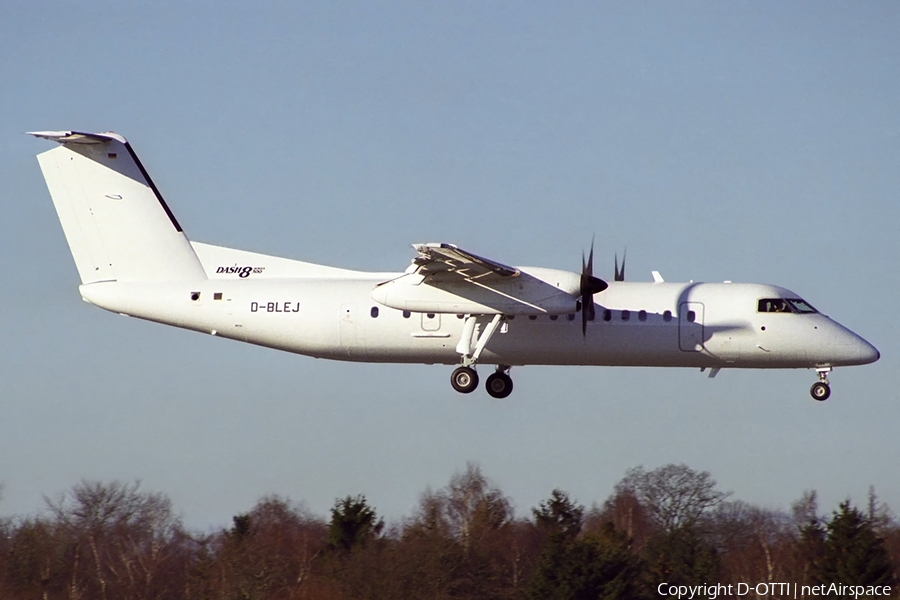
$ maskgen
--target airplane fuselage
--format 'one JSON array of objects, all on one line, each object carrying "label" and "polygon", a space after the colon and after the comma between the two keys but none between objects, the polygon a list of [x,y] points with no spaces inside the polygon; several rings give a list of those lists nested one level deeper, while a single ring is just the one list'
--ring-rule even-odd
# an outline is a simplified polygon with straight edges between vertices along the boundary
[{"label": "airplane fuselage", "polygon": [[[660,283],[612,282],[607,290],[596,295],[596,316],[583,336],[579,315],[506,316],[480,358],[479,363],[511,365],[577,365],[772,368],[815,368],[862,364],[878,359],[877,349],[849,330],[821,313],[759,312],[758,303],[763,298],[799,298],[796,294],[778,286],[731,283]],[[102,282],[80,286],[83,297],[89,302],[115,312],[263,346],[320,358],[369,362],[458,364],[456,345],[463,332],[464,315],[403,311],[386,307],[371,299],[376,284],[401,274],[359,273],[356,277],[287,279],[283,280],[215,279],[193,282],[140,283]],[[483,315],[478,321],[484,327],[491,318]]]}]

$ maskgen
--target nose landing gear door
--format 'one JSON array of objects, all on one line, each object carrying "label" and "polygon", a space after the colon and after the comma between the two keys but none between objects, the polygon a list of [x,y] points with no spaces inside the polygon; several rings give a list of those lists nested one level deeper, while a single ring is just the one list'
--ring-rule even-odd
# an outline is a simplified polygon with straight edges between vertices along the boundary
[{"label": "nose landing gear door", "polygon": [[699,352],[703,350],[704,339],[703,334],[704,304],[697,302],[682,302],[679,307],[679,347],[682,351],[689,352]]}]

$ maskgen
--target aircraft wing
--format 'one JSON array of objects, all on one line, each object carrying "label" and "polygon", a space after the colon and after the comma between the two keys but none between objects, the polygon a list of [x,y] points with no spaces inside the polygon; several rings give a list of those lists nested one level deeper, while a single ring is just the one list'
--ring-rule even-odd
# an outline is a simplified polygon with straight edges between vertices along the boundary
[{"label": "aircraft wing", "polygon": [[[379,284],[372,290],[372,298],[383,305],[399,310],[428,313],[491,315],[516,315],[569,314],[576,312],[581,277],[576,273],[544,269],[523,270],[472,254],[452,244],[429,243],[412,245],[419,253],[404,275]],[[540,271],[541,275],[535,277],[535,271]]]},{"label": "aircraft wing", "polygon": [[414,244],[413,247],[419,252],[419,256],[413,259],[413,264],[417,267],[415,272],[425,277],[440,274],[445,274],[471,280],[488,277],[492,275],[505,278],[517,276],[521,273],[518,269],[481,257],[461,249],[452,244],[438,243],[428,243],[426,244]]}]

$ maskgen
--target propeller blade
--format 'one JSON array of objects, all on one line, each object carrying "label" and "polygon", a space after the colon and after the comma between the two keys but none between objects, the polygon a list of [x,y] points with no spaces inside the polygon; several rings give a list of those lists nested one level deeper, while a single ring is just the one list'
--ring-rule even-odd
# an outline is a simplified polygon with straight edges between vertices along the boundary
[{"label": "propeller blade", "polygon": [[592,240],[589,255],[587,266],[587,274],[592,277],[593,270],[592,265],[593,261],[594,245],[594,240],[592,236]]},{"label": "propeller blade", "polygon": [[614,280],[618,282],[621,281],[625,281],[625,265],[627,254],[627,248],[623,253],[623,261],[620,270],[618,262],[617,254],[616,252],[615,259],[615,271]]},{"label": "propeller blade", "polygon": [[607,289],[608,285],[605,281],[593,276],[593,258],[594,242],[592,238],[591,248],[586,262],[582,252],[582,269],[580,285],[582,314],[582,326],[583,336],[586,336],[587,322],[595,319],[595,310],[594,306],[593,295]]}]

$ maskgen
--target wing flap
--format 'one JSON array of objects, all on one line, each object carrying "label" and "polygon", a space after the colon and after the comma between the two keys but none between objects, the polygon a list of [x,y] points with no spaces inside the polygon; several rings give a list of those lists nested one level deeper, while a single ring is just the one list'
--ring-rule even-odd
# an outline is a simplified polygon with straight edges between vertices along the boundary
[{"label": "wing flap", "polygon": [[491,276],[508,277],[517,277],[521,272],[517,269],[479,256],[461,249],[453,244],[439,243],[428,243],[426,244],[414,244],[413,247],[419,252],[419,256],[413,259],[413,264],[417,266],[417,272],[426,277],[440,273],[454,274],[464,279],[472,280]]}]

